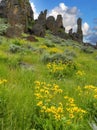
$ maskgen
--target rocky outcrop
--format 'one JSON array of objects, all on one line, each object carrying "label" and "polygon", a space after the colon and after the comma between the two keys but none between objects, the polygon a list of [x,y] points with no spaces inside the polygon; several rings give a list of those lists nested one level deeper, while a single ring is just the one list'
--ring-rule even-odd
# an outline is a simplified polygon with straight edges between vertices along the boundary
[{"label": "rocky outcrop", "polygon": [[7,18],[7,13],[6,6],[7,8],[6,2],[7,1],[3,0],[0,2],[0,18]]},{"label": "rocky outcrop", "polygon": [[46,24],[46,20],[47,10],[44,10],[43,12],[42,10],[38,17],[37,23],[42,25],[44,28]]},{"label": "rocky outcrop", "polygon": [[33,19],[33,12],[31,8],[30,4],[28,0],[7,0],[7,13],[8,23],[12,24],[10,25],[13,26],[18,25],[16,24],[23,25],[24,26],[23,30],[26,31],[27,31],[27,27],[31,19],[32,21]]},{"label": "rocky outcrop", "polygon": [[57,34],[60,32],[61,34],[62,28],[64,33],[65,29],[63,26],[63,19],[61,15],[57,15],[57,19],[55,20],[56,19],[52,16],[49,16],[46,21],[46,29],[48,29],[54,33]]},{"label": "rocky outcrop", "polygon": [[[33,20],[33,12],[31,6],[29,2],[29,0],[2,0],[0,4],[0,15],[1,17],[6,18],[11,27],[11,31],[13,27],[14,28],[17,28],[16,31],[20,25],[21,27],[22,25],[22,28],[23,32],[27,32],[27,28],[29,23]],[[19,29],[20,31],[20,28]]]},{"label": "rocky outcrop", "polygon": [[57,15],[56,24],[57,28],[64,28],[63,25],[63,19],[61,15]]},{"label": "rocky outcrop", "polygon": [[9,26],[6,32],[6,36],[10,38],[13,37],[20,37],[23,32],[24,32],[23,28],[25,27],[21,25],[16,24],[18,25],[13,26]]},{"label": "rocky outcrop", "polygon": [[20,36],[22,32],[28,32],[37,36],[44,37],[45,35],[46,30],[50,30],[54,35],[58,35],[58,36],[63,38],[66,39],[70,38],[71,39],[76,40],[80,42],[83,42],[82,22],[82,19],[80,18],[78,18],[77,23],[77,31],[73,33],[73,31],[74,30],[70,29],[68,35],[66,32],[65,34],[65,29],[63,25],[63,19],[61,15],[57,15],[57,17],[56,19],[52,16],[47,17],[47,10],[41,11],[41,13],[39,15],[37,20],[34,20],[33,15],[33,11],[30,4],[29,0],[2,0],[0,3],[0,17],[8,19],[7,20],[7,21],[10,25],[10,26],[7,30],[7,31],[6,35],[10,37],[15,36]]},{"label": "rocky outcrop", "polygon": [[51,31],[54,32],[55,32],[55,18],[53,16],[49,16],[46,21],[46,29]]},{"label": "rocky outcrop", "polygon": [[41,11],[41,12],[38,17],[38,18],[35,22],[35,23],[30,30],[30,33],[36,35],[37,36],[44,37],[45,35],[46,24],[46,20],[47,10],[43,10],[45,11]]},{"label": "rocky outcrop", "polygon": [[83,42],[83,37],[82,24],[82,20],[83,19],[79,18],[77,20],[77,32],[73,32],[73,29],[72,28],[70,29],[68,34],[70,39],[75,40],[79,42]]},{"label": "rocky outcrop", "polygon": [[77,29],[78,41],[82,42],[83,41],[83,37],[82,26],[82,19],[80,18],[78,18],[77,23]]},{"label": "rocky outcrop", "polygon": [[45,30],[41,24],[35,23],[37,24],[33,25],[31,32],[33,34],[37,36],[44,37],[45,35]]}]

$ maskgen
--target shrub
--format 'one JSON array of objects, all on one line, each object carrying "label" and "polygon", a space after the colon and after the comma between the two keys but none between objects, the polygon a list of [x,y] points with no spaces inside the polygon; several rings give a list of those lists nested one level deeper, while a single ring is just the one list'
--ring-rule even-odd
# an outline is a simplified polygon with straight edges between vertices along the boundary
[{"label": "shrub", "polygon": [[48,47],[55,47],[55,44],[50,41],[51,40],[46,40],[44,44]]},{"label": "shrub", "polygon": [[15,38],[11,40],[11,43],[18,46],[24,45],[28,42],[26,40],[18,38]]},{"label": "shrub", "polygon": [[80,49],[84,52],[87,53],[93,53],[94,51],[94,49],[93,48],[88,46],[89,47],[84,46]]},{"label": "shrub", "polygon": [[51,54],[53,55],[47,54],[45,54],[42,59],[43,62],[45,63],[52,62],[56,62],[57,63],[61,61],[62,63],[66,63],[70,61],[73,61],[73,58],[70,56],[66,56],[65,54],[57,53],[55,54]]},{"label": "shrub", "polygon": [[11,44],[10,47],[9,51],[12,53],[15,53],[21,51],[21,47],[17,45]]},{"label": "shrub", "polygon": [[73,58],[77,56],[75,52],[73,51],[65,50],[64,54]]},{"label": "shrub", "polygon": [[1,35],[5,34],[7,29],[9,26],[6,22],[6,20],[2,18],[0,18],[0,35]]},{"label": "shrub", "polygon": [[18,56],[13,55],[15,56],[9,57],[8,62],[8,66],[11,68],[18,68],[21,61],[22,61],[22,57],[17,55]]}]

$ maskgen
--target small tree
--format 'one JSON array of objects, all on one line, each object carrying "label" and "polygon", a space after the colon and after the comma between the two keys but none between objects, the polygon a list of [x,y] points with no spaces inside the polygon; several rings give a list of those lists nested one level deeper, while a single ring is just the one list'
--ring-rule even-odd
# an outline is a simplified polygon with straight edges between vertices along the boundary
[{"label": "small tree", "polygon": [[1,35],[5,34],[7,29],[9,26],[9,25],[6,21],[6,19],[2,18],[0,18],[0,35]]}]

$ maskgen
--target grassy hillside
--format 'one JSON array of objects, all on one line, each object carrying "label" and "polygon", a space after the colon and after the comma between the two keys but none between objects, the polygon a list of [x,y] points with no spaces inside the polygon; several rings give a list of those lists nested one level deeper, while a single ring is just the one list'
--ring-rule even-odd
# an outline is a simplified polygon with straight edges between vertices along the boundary
[{"label": "grassy hillside", "polygon": [[89,130],[94,129],[94,125],[96,121],[97,115],[97,55],[97,51],[90,47],[83,46],[83,45],[74,41],[61,39],[52,35],[48,33],[45,38],[37,38],[39,42],[30,42],[23,39],[7,39],[3,37],[0,37],[0,130]]}]

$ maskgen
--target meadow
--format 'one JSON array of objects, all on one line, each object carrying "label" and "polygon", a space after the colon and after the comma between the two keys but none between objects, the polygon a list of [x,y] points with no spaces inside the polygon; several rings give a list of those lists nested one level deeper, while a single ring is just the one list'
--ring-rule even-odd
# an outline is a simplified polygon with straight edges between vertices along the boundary
[{"label": "meadow", "polygon": [[4,37],[0,37],[0,130],[95,130],[96,125],[97,121],[97,50],[91,47],[84,46],[83,44],[70,40],[65,40],[47,33],[46,38],[35,37],[39,40],[36,42],[32,42],[28,41],[24,38],[19,38],[9,39]]}]

